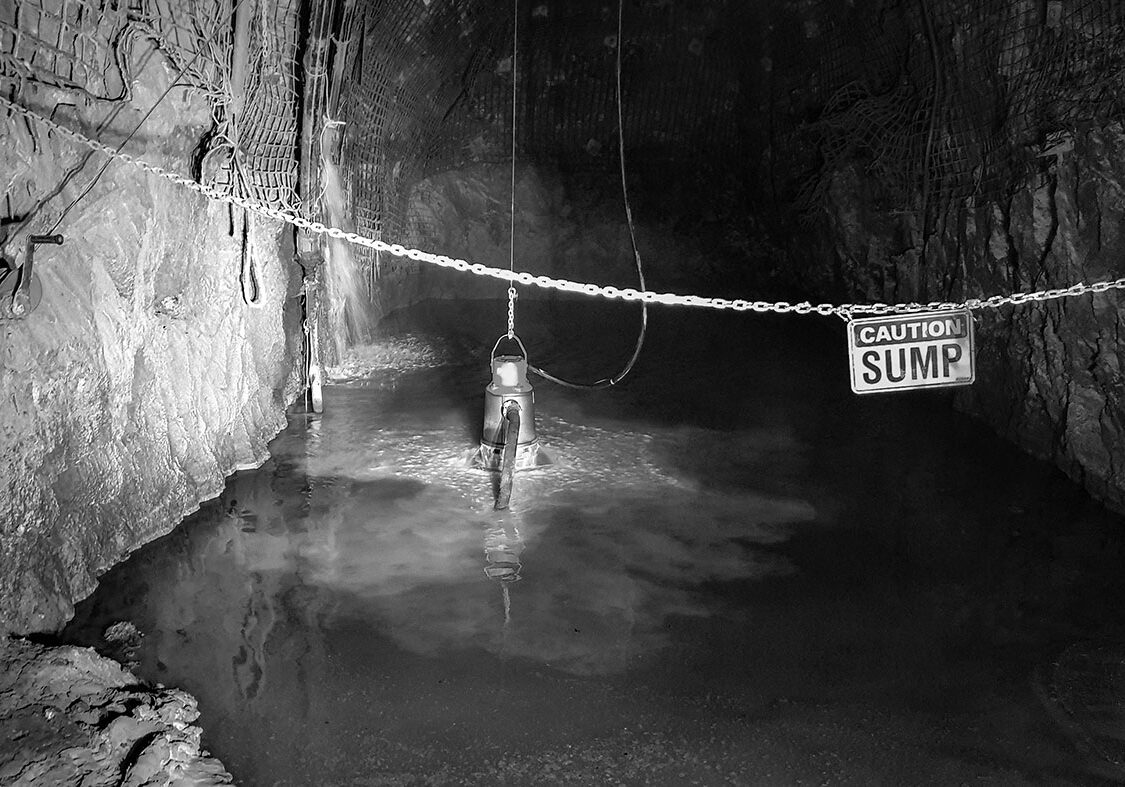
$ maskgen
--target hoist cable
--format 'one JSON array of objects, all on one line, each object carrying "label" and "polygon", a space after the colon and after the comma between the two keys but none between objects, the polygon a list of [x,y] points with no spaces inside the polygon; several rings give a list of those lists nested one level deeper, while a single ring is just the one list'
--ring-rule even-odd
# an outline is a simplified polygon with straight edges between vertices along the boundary
[{"label": "hoist cable", "polygon": [[[618,120],[619,154],[620,173],[623,199],[632,250],[641,292],[646,290],[642,260],[637,243],[634,222],[628,190],[626,172],[624,125],[623,119],[622,76],[623,24],[623,10],[624,0],[619,0],[616,48],[616,96]],[[542,378],[562,386],[574,389],[587,390],[603,389],[618,384],[631,372],[641,352],[647,334],[647,312],[648,304],[641,301],[641,327],[631,356],[621,371],[613,378],[604,378],[594,383],[586,384],[571,382],[553,375],[528,363],[528,369]]]},{"label": "hoist cable", "polygon": [[[518,68],[519,0],[513,0],[513,42],[511,68],[512,78],[511,161],[511,203],[510,226],[510,272],[514,273],[516,221],[517,141],[518,81]],[[515,339],[515,301],[518,293],[511,281],[507,291],[507,339]]]}]

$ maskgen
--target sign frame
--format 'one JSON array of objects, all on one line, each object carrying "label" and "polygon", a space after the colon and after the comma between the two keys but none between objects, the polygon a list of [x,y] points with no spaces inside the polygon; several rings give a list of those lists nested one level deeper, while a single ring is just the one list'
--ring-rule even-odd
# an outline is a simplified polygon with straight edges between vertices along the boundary
[{"label": "sign frame", "polygon": [[[976,379],[974,318],[970,309],[924,311],[851,319],[847,324],[848,357],[851,389],[854,394],[862,395],[941,388],[972,386]],[[875,367],[865,362],[865,357],[874,347],[904,349],[900,359],[902,363],[902,375],[906,375],[906,351],[918,347],[918,353],[911,353],[911,365],[916,360],[922,362],[923,381],[916,381],[908,384],[871,382],[861,378],[865,370],[876,371]],[[931,381],[925,378],[928,362],[933,360],[935,376],[941,363],[949,367],[944,347],[954,343],[961,349],[957,362],[967,362],[969,372],[953,378],[936,378]],[[887,335],[894,333],[891,327],[904,326],[902,330],[903,338],[897,336],[875,343],[861,338],[860,332],[867,328],[888,327]],[[964,335],[949,335],[950,320],[964,320]],[[892,362],[888,353],[888,375],[882,375],[884,382],[889,374]],[[943,333],[939,336],[929,336],[930,330]],[[905,338],[910,333],[924,335]],[[922,359],[923,347],[927,355]],[[912,330],[905,326],[914,326]]]}]

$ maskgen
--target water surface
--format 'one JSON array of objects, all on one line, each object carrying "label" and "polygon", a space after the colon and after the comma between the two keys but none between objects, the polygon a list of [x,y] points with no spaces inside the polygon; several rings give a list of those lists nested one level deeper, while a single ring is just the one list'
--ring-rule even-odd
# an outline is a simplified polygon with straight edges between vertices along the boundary
[{"label": "water surface", "polygon": [[[511,511],[494,513],[489,476],[465,467],[465,455],[478,439],[488,354],[503,319],[501,304],[423,304],[382,324],[380,341],[352,358],[319,418],[295,410],[262,469],[234,474],[221,497],[105,576],[64,636],[95,645],[112,622],[131,621],[144,637],[122,651],[144,678],[185,688],[200,699],[207,745],[245,784],[808,783],[1089,783],[1098,781],[1044,704],[1043,668],[1072,642],[1122,640],[1121,519],[1107,513],[1052,469],[1021,454],[949,408],[946,394],[919,393],[859,399],[849,393],[841,327],[814,319],[655,310],[649,343],[632,378],[608,392],[578,393],[537,382],[537,428],[556,465],[517,476]],[[631,348],[634,313],[619,306],[520,303],[532,360],[560,373],[593,380],[614,373]]]}]

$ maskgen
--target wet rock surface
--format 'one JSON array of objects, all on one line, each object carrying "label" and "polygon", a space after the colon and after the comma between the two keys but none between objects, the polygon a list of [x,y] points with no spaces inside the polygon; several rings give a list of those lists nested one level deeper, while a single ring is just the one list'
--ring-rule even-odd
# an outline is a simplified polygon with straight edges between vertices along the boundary
[{"label": "wet rock surface", "polygon": [[[267,456],[266,442],[284,426],[284,408],[297,392],[301,335],[299,301],[294,297],[302,281],[282,225],[263,220],[246,230],[245,215],[136,168],[113,161],[95,178],[106,159],[66,139],[13,115],[6,120],[0,162],[10,187],[10,211],[30,219],[23,230],[8,224],[0,233],[6,263],[19,261],[27,233],[46,233],[58,218],[64,244],[39,248],[34,269],[42,284],[43,302],[23,320],[0,320],[0,493],[0,632],[44,632],[59,628],[71,614],[73,601],[91,592],[97,576],[140,545],[164,533],[222,487],[224,477],[241,466],[257,465]],[[193,147],[210,124],[209,106],[196,92],[173,90],[160,100],[177,71],[154,57],[138,76],[131,107],[117,115],[101,105],[67,106],[63,91],[29,87],[23,100],[41,114],[90,133],[105,121],[100,137],[117,143],[155,106],[125,151],[178,172],[190,172]],[[238,278],[247,254],[256,269],[258,303],[245,303]]]},{"label": "wet rock surface", "polygon": [[[876,207],[880,201],[877,186],[858,164],[835,173],[823,225],[826,252],[818,263],[806,264],[805,279],[843,286],[843,295],[863,302],[960,301],[970,298],[1038,291],[1119,278],[1125,274],[1125,217],[1120,198],[1125,182],[1125,128],[1116,125],[1075,136],[1073,147],[1044,162],[1043,168],[1002,202],[970,201],[953,205],[935,223],[933,234],[924,245],[916,218]],[[1094,495],[1119,510],[1125,509],[1125,395],[1122,293],[1112,292],[977,311],[977,382],[958,396],[957,406],[986,420],[997,432],[1040,458],[1051,460]]]},{"label": "wet rock surface", "polygon": [[200,749],[201,730],[193,724],[199,715],[194,698],[179,690],[141,686],[135,676],[89,648],[67,647],[53,648],[15,639],[0,642],[0,773],[0,783],[11,785],[111,785],[154,787],[158,785],[221,785],[233,782],[223,765]]}]

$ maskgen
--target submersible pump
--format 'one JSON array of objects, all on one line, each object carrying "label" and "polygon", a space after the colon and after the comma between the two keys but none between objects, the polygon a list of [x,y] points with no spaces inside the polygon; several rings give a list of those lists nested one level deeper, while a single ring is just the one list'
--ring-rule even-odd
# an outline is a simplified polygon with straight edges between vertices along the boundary
[{"label": "submersible pump", "polygon": [[514,441],[514,469],[528,469],[549,463],[546,457],[541,453],[535,423],[533,386],[528,382],[528,363],[525,349],[518,337],[511,337],[519,346],[522,355],[496,355],[496,351],[507,336],[502,336],[496,343],[490,356],[492,380],[486,387],[482,438],[476,464],[488,470],[503,470],[505,454],[512,455]]}]

